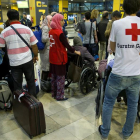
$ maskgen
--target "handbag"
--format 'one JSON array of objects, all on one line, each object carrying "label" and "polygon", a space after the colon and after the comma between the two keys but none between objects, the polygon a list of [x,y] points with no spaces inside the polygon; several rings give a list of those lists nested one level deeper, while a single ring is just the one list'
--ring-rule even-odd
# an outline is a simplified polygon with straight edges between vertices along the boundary
[{"label": "handbag", "polygon": [[77,64],[76,65],[72,62],[70,62],[70,65],[68,71],[68,78],[71,79],[75,84],[75,82],[79,82],[80,77],[82,70],[82,68],[80,66],[80,59],[79,61],[80,56],[78,56]]}]

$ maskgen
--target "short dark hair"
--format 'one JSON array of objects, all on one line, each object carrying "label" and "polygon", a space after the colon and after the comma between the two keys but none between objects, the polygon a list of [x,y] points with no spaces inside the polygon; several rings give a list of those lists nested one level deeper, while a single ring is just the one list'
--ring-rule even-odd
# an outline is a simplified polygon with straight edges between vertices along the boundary
[{"label": "short dark hair", "polygon": [[27,15],[27,13],[25,12],[23,12],[23,15]]},{"label": "short dark hair", "polygon": [[10,20],[19,20],[19,12],[17,10],[11,9],[12,10],[8,10],[7,15],[7,16],[9,19]]},{"label": "short dark hair", "polygon": [[85,17],[88,21],[91,17],[91,12],[86,12],[85,15]]},{"label": "short dark hair", "polygon": [[140,0],[124,0],[123,4],[123,8],[126,14],[129,15],[134,14],[138,12],[140,8]]},{"label": "short dark hair", "polygon": [[140,17],[140,11],[138,11],[136,15],[138,17]]},{"label": "short dark hair", "polygon": [[113,17],[121,18],[121,13],[120,12],[116,10],[116,12],[115,10],[112,14],[112,18]]}]

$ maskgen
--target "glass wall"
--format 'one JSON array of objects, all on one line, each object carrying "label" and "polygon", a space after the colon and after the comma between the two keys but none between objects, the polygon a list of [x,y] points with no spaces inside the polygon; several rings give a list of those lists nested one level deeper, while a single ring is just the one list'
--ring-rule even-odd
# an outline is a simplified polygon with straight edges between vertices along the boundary
[{"label": "glass wall", "polygon": [[94,9],[96,9],[100,11],[105,11],[103,10],[112,11],[113,7],[113,0],[111,1],[103,2],[89,3],[69,3],[68,10],[70,12],[81,12],[90,11]]}]

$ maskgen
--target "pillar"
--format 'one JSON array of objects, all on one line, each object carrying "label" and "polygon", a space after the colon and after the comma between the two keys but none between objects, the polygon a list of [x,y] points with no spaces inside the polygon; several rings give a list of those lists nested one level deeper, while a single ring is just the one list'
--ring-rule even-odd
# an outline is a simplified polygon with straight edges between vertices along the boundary
[{"label": "pillar", "polygon": [[19,11],[18,10],[17,4],[15,4],[13,5],[12,3],[11,8],[12,9]]},{"label": "pillar", "polygon": [[2,13],[1,0],[0,1],[0,25],[3,24],[3,18]]},{"label": "pillar", "polygon": [[123,3],[124,0],[113,0],[113,11],[117,10],[121,12],[122,16],[122,19],[125,15],[125,11],[124,13],[123,6],[122,7]]},{"label": "pillar", "polygon": [[48,0],[29,0],[29,5],[30,15],[32,19],[33,17],[33,26],[39,25],[40,23],[41,18],[42,14],[48,15]]},{"label": "pillar", "polygon": [[59,0],[59,12],[62,12],[64,16],[64,19],[68,21],[68,0]]}]

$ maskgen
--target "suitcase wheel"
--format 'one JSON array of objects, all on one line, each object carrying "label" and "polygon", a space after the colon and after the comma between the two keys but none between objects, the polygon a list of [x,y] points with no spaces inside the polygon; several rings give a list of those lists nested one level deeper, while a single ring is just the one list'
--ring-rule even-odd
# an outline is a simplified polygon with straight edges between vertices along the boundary
[{"label": "suitcase wheel", "polygon": [[46,134],[46,130],[45,129],[44,134]]},{"label": "suitcase wheel", "polygon": [[33,139],[33,136],[29,135],[30,139]]}]

